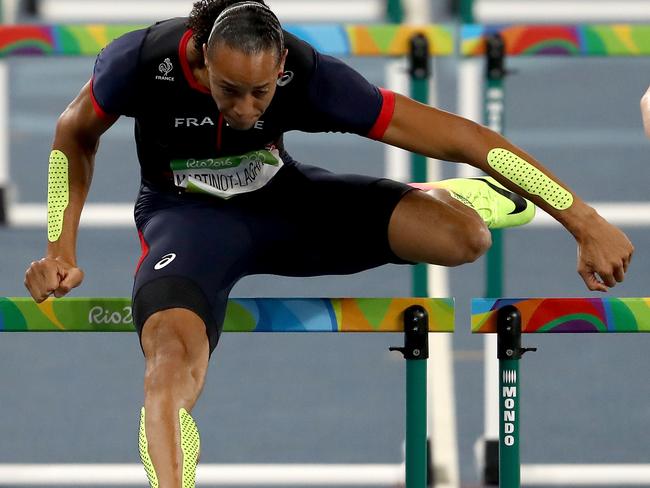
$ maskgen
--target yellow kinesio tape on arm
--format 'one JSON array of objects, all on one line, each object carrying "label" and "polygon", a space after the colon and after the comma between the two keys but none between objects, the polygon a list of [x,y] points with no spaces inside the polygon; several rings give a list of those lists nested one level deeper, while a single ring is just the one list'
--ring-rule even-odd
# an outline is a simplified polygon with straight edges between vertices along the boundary
[{"label": "yellow kinesio tape on arm", "polygon": [[188,412],[182,407],[179,412],[181,439],[181,447],[183,455],[183,459],[182,488],[195,488],[195,478],[200,449],[200,439],[198,429],[194,420]]},{"label": "yellow kinesio tape on arm", "polygon": [[566,210],[573,204],[573,198],[572,194],[550,178],[537,168],[509,150],[502,148],[495,148],[490,150],[487,157],[487,161],[490,167],[506,178],[519,186],[530,194],[537,195],[557,210]]},{"label": "yellow kinesio tape on arm", "polygon": [[62,232],[64,212],[68,205],[69,201],[68,160],[64,153],[58,150],[53,150],[50,154],[49,160],[48,181],[48,194],[47,203],[48,213],[47,218],[48,240],[51,242],[58,240]]},{"label": "yellow kinesio tape on arm", "polygon": [[145,410],[142,406],[141,412],[139,432],[139,451],[142,463],[144,466],[151,488],[158,488],[159,484],[157,477],[156,472],[148,452],[148,443],[145,428]]}]

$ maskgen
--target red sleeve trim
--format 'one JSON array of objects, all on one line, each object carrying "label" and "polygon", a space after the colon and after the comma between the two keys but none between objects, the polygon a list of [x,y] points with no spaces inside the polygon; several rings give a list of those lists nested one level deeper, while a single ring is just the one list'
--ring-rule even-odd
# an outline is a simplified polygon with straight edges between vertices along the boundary
[{"label": "red sleeve trim", "polygon": [[187,45],[193,34],[193,30],[189,29],[184,34],[179,44],[179,56],[180,62],[184,76],[190,87],[203,93],[209,94],[210,90],[199,83],[194,76],[188,62],[187,55]]},{"label": "red sleeve trim", "polygon": [[382,106],[379,114],[373,126],[366,137],[377,140],[382,138],[392,119],[394,111],[395,101],[395,96],[394,92],[383,88],[379,88],[383,98]]},{"label": "red sleeve trim", "polygon": [[109,114],[102,109],[95,97],[94,92],[93,86],[94,78],[91,78],[90,83],[90,96],[92,104],[96,114],[103,119],[108,120],[112,118]]}]

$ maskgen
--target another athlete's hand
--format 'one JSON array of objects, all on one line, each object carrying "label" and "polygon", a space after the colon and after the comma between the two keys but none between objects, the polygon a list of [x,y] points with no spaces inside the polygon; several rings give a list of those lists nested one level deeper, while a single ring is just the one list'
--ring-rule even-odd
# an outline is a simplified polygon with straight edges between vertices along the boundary
[{"label": "another athlete's hand", "polygon": [[650,86],[645,94],[642,98],[640,103],[641,109],[642,119],[645,132],[647,137],[650,138]]},{"label": "another athlete's hand", "polygon": [[625,234],[619,229],[608,222],[596,213],[576,238],[578,245],[578,272],[590,290],[606,292],[610,288],[623,281],[634,251],[634,247]]},{"label": "another athlete's hand", "polygon": [[26,272],[24,284],[37,304],[43,301],[52,295],[58,298],[64,296],[72,289],[80,285],[84,277],[83,271],[77,267],[60,259],[47,257],[38,261],[32,262]]}]

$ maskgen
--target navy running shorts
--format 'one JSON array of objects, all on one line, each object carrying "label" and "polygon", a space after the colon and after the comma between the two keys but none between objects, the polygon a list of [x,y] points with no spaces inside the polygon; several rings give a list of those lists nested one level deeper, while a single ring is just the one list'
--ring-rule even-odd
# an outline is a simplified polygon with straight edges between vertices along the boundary
[{"label": "navy running shorts", "polygon": [[266,274],[299,277],[355,273],[389,263],[402,264],[407,263],[393,253],[388,243],[388,226],[391,215],[398,202],[413,187],[390,180],[358,175],[338,175],[314,166],[291,162],[283,167],[266,186],[256,191],[224,200],[207,195],[158,191],[143,183],[136,205],[135,214],[143,252],[136,271],[133,293],[134,320],[139,336],[146,319],[155,312],[172,308],[185,308],[193,311],[205,321],[211,354],[217,344],[222,327],[229,292],[239,279],[247,275]]}]

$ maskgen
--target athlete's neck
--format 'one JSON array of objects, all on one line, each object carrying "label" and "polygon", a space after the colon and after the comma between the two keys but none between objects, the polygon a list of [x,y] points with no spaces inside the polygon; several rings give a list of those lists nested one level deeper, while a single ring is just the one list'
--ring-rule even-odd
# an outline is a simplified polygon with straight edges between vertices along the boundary
[{"label": "athlete's neck", "polygon": [[198,54],[195,48],[195,42],[193,37],[191,37],[186,46],[186,56],[189,66],[194,77],[199,84],[209,89],[208,74],[202,56]]}]

